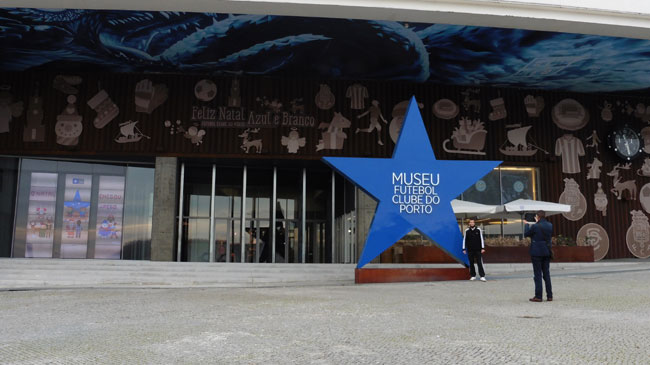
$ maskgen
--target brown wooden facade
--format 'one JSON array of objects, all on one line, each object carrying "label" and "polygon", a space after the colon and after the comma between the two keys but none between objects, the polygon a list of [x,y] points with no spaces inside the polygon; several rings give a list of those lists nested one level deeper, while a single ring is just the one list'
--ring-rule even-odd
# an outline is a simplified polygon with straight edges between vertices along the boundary
[{"label": "brown wooden facade", "polygon": [[[636,111],[639,104],[650,105],[650,99],[636,94],[604,95],[488,87],[471,87],[391,82],[330,80],[310,80],[283,78],[140,74],[77,74],[83,81],[71,86],[77,92],[70,94],[53,87],[62,80],[56,72],[0,73],[0,85],[5,85],[0,102],[19,108],[18,103],[23,102],[21,115],[11,117],[8,133],[0,133],[0,154],[23,156],[55,156],[78,157],[176,156],[186,158],[304,159],[315,160],[327,156],[390,157],[395,145],[389,135],[394,106],[414,95],[422,105],[421,113],[438,159],[480,159],[501,160],[508,166],[531,166],[539,168],[541,200],[557,202],[564,189],[564,178],[574,178],[587,202],[587,213],[580,219],[572,222],[560,215],[551,217],[556,234],[575,237],[579,229],[587,223],[598,223],[608,232],[610,247],[606,258],[634,257],[626,245],[626,235],[632,222],[631,211],[638,210],[647,214],[638,197],[650,178],[636,173],[644,163],[643,157],[634,160],[630,169],[619,171],[623,181],[634,180],[637,188],[636,196],[625,196],[619,201],[610,191],[614,180],[606,174],[621,160],[607,148],[607,135],[614,127],[627,124],[639,131],[647,125],[649,116]],[[450,139],[461,118],[483,121],[487,135],[483,155],[449,153],[442,148],[444,141]],[[532,125],[528,135],[549,155],[540,151],[529,157],[504,155],[499,149],[507,139],[507,124]],[[68,105],[68,95],[75,95],[74,108],[82,119],[83,130],[76,145],[65,146],[57,143],[55,124]],[[568,133],[580,138],[585,148],[585,156],[579,158],[580,173],[563,174],[561,158],[554,155],[556,139]],[[577,100],[589,113],[588,123],[576,130],[566,130],[559,127],[552,118],[553,107],[566,98]],[[159,93],[167,89],[167,99],[149,113],[136,111],[136,85],[147,78]],[[119,109],[119,114],[103,128],[95,128],[93,121],[98,113],[86,103],[102,89]],[[43,142],[24,141],[27,115],[40,108],[42,112],[45,134]],[[369,127],[369,116],[356,117],[369,109],[372,100],[377,100],[382,114],[388,123],[380,121],[382,146],[377,143],[377,132],[355,133],[356,129]],[[147,137],[136,142],[116,143],[121,134],[119,124],[136,120],[138,130]],[[434,104],[441,99],[450,99],[458,108],[458,114],[446,120],[433,114]],[[203,79],[212,80],[216,86],[216,97],[203,102],[194,94],[197,82]],[[355,83],[366,88],[368,95],[362,108],[353,109],[347,89]],[[530,117],[524,101],[527,95],[544,98],[544,106],[538,117]],[[605,216],[595,209],[594,198],[599,181],[609,200]],[[506,119],[490,120],[490,113],[495,111],[490,102],[502,97],[507,114]],[[327,133],[333,138],[344,136],[341,149],[317,149]],[[588,165],[596,156],[602,163],[600,179],[587,179]],[[282,140],[291,136],[294,127],[305,146],[294,146],[294,154]],[[325,106],[321,85],[327,85],[335,99],[330,109],[319,108],[316,101]],[[245,153],[243,132],[249,129],[250,140],[262,140],[259,152],[254,144]],[[338,113],[350,122],[348,127],[329,128]],[[588,147],[594,129],[601,141],[597,149]],[[467,110],[463,103],[466,97],[476,101]],[[192,126],[196,132],[205,131],[201,138],[188,132]],[[42,106],[32,104],[34,95],[42,99]],[[232,89],[234,79],[239,83],[239,91]],[[240,102],[228,100],[238,94]]]}]

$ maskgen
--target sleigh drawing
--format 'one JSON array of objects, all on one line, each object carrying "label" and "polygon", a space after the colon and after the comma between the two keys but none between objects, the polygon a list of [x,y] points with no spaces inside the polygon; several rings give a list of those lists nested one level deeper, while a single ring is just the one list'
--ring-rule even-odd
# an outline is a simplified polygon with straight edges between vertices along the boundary
[{"label": "sleigh drawing", "polygon": [[[473,121],[466,118],[462,118],[459,122],[460,126],[454,129],[451,139],[446,139],[443,143],[443,148],[446,152],[453,153],[483,155],[487,154],[482,150],[484,149],[487,132],[484,128],[483,123],[479,120],[475,120]],[[448,147],[450,140],[452,141],[453,149]]]}]

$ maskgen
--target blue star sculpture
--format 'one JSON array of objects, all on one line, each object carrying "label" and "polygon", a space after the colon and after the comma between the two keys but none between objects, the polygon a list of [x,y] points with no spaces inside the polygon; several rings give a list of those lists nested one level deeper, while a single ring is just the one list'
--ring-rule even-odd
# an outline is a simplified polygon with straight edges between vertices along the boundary
[{"label": "blue star sculpture", "polygon": [[324,157],[325,162],[338,171],[375,199],[378,204],[360,260],[357,267],[361,268],[412,230],[416,229],[435,243],[444,251],[460,263],[468,265],[467,256],[462,253],[462,243],[463,237],[451,206],[451,201],[482,177],[499,165],[502,161],[474,161],[440,160],[436,159],[414,96],[410,102],[403,126],[393,154],[392,158],[364,158]]},{"label": "blue star sculpture", "polygon": [[80,216],[84,216],[86,214],[80,209],[86,208],[90,206],[90,204],[91,203],[82,201],[80,195],[79,190],[77,190],[73,199],[73,201],[69,202],[64,202],[64,206],[71,208],[73,214],[75,210],[76,211],[78,212]]}]

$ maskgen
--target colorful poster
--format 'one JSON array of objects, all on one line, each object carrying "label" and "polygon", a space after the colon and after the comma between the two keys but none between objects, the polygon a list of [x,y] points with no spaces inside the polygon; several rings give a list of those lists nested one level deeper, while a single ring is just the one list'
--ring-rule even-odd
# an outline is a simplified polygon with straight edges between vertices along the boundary
[{"label": "colorful poster", "polygon": [[90,210],[90,202],[92,183],[92,175],[66,174],[65,182],[64,211],[62,219],[61,248],[61,258],[86,258],[88,235],[88,229]]},{"label": "colorful poster", "polygon": [[125,176],[100,176],[99,186],[96,231],[95,258],[108,259],[121,259],[122,220],[124,199]]},{"label": "colorful poster", "polygon": [[29,198],[25,255],[26,258],[42,257],[52,258],[53,244],[54,222],[57,190],[57,182],[58,174],[54,173],[41,173],[33,172],[31,175],[31,182]]}]

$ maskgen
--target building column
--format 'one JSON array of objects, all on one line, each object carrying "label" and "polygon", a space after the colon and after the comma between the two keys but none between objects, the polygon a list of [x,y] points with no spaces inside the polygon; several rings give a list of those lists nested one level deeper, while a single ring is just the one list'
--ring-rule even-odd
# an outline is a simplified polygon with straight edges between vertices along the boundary
[{"label": "building column", "polygon": [[174,252],[176,232],[177,186],[177,170],[178,161],[176,157],[156,157],[155,165],[154,188],[154,195],[151,240],[151,261],[174,261]]},{"label": "building column", "polygon": [[[356,263],[358,263],[361,257],[369,231],[370,226],[372,222],[377,207],[377,203],[374,199],[358,188],[354,188],[357,190],[357,218],[356,222],[357,226],[357,258]],[[379,263],[379,256],[373,260],[369,263]]]}]

